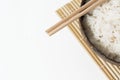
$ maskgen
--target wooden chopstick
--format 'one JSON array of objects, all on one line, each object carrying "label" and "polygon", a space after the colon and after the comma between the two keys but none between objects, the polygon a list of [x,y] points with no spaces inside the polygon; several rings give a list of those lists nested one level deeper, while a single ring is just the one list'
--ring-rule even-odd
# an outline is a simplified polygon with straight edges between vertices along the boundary
[{"label": "wooden chopstick", "polygon": [[91,10],[92,10],[97,6],[101,4],[105,1],[107,0],[92,0],[90,1],[80,8],[71,14],[71,15],[64,19],[59,22],[52,27],[45,31],[48,33],[49,37],[50,36],[57,32],[73,21],[76,19],[77,19],[82,16],[89,12]]},{"label": "wooden chopstick", "polygon": [[47,35],[52,35],[52,32],[54,35],[53,30],[65,22],[71,18],[85,9],[91,5],[98,0],[92,0],[90,1],[86,4],[84,5],[80,8],[75,11],[69,16],[59,22],[52,27],[45,31],[49,34]]}]

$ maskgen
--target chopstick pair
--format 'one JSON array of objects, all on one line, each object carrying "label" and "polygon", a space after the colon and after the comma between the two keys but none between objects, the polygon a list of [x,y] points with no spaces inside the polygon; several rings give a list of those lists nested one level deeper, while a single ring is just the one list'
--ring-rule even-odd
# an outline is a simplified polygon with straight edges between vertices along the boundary
[{"label": "chopstick pair", "polygon": [[82,16],[86,14],[90,11],[92,10],[97,6],[101,4],[107,0],[90,0],[90,1],[75,11],[70,15],[56,24],[47,30],[46,31],[48,34],[50,36],[57,32],[66,26],[70,23]]}]

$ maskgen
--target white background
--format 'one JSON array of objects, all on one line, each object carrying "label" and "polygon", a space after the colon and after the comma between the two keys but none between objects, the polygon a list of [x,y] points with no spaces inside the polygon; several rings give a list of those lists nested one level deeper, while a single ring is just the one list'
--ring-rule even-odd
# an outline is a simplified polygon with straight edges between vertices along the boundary
[{"label": "white background", "polygon": [[45,30],[61,19],[55,14],[55,11],[66,3],[70,1],[71,0],[0,0],[0,80],[107,80],[107,78],[91,57],[88,54],[78,41],[69,30],[70,29],[66,28],[54,35],[55,36],[49,37],[45,32]]}]

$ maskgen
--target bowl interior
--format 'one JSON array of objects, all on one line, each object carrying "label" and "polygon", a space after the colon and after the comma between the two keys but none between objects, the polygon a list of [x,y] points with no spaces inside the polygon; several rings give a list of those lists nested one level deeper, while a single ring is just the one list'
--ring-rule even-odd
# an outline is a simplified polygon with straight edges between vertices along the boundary
[{"label": "bowl interior", "polygon": [[[83,15],[81,18],[80,16],[80,20],[79,18],[81,26],[83,34],[83,37],[84,35],[87,39],[87,41],[90,45],[91,46],[93,47],[93,51],[96,51],[94,52],[104,60],[111,63],[116,65],[120,65],[120,62],[117,62],[113,60],[105,55],[98,49],[93,45],[87,36],[87,35],[84,31],[84,27],[82,21],[84,17]],[[88,2],[90,0],[82,0],[81,6]]]}]

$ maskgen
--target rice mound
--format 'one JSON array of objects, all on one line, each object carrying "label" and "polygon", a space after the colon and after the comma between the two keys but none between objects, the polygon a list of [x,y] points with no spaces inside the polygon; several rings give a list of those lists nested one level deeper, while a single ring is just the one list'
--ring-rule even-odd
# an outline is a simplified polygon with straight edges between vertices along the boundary
[{"label": "rice mound", "polygon": [[85,31],[86,34],[91,43],[99,50],[101,51],[101,53],[113,60],[119,62],[120,62],[120,0],[107,0],[106,3],[103,4],[97,7],[92,11],[85,15],[83,19],[83,24]]}]

